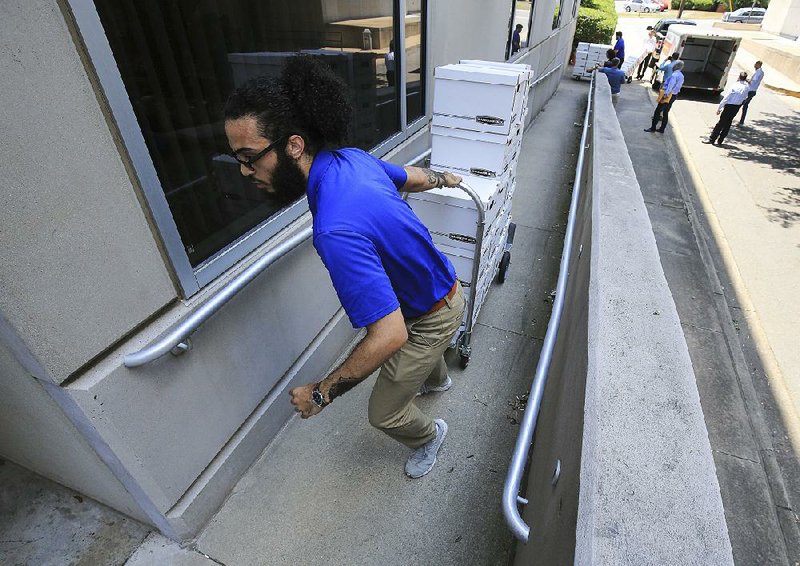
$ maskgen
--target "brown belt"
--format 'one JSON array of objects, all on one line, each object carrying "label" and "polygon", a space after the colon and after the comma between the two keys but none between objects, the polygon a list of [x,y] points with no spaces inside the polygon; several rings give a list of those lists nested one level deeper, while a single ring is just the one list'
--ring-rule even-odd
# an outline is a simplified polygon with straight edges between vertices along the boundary
[{"label": "brown belt", "polygon": [[458,283],[457,279],[450,290],[445,297],[439,300],[432,306],[430,310],[423,315],[424,316],[434,313],[439,310],[455,295],[457,289]]}]

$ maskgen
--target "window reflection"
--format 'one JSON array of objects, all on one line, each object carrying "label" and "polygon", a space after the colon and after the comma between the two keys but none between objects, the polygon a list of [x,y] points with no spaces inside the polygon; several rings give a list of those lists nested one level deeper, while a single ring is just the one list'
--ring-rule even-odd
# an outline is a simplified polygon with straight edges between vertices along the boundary
[{"label": "window reflection", "polygon": [[425,72],[424,66],[423,37],[425,28],[424,13],[424,4],[422,0],[408,0],[407,5],[407,14],[405,20],[405,39],[406,73],[407,89],[406,93],[407,101],[407,120],[409,124],[424,115],[424,100],[423,79]]},{"label": "window reflection", "polygon": [[[233,88],[258,75],[277,76],[285,59],[301,52],[323,60],[350,85],[355,113],[350,132],[351,145],[370,150],[400,129],[397,94],[388,53],[394,38],[393,0],[377,0],[366,4],[340,0],[294,0],[290,2],[257,2],[238,0],[95,0],[95,5],[191,264],[197,266],[279,211],[281,207],[239,174],[239,165],[229,156],[222,115],[223,104]],[[419,62],[408,68],[419,73]]]},{"label": "window reflection", "polygon": [[531,20],[531,15],[533,4],[532,0],[516,0],[513,4],[513,14],[511,20],[511,26],[510,41],[507,51],[507,58],[512,58],[516,53],[529,45],[529,39]]}]

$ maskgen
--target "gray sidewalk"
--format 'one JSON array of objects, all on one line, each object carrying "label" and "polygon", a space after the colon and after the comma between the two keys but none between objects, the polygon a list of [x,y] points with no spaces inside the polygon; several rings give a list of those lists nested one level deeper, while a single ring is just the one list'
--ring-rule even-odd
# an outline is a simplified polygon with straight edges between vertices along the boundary
[{"label": "gray sidewalk", "polygon": [[[742,198],[746,194],[768,194],[783,186],[791,187],[796,180],[788,147],[776,142],[797,116],[773,93],[760,93],[747,116],[752,128],[732,131],[725,150],[700,144],[715,122],[716,102],[682,93],[672,110],[667,135],[646,133],[654,107],[653,94],[644,84],[626,85],[617,111],[636,174],[648,208],[663,265],[679,313],[693,363],[715,461],[736,564],[794,564],[800,560],[797,507],[800,490],[800,466],[789,436],[796,423],[792,414],[781,410],[787,401],[778,384],[765,378],[765,362],[753,346],[753,330],[743,315],[742,297],[731,278],[737,276],[736,262],[747,262],[756,249],[730,257],[728,245],[709,225],[719,220],[707,212],[710,182],[718,188],[720,198],[739,197],[729,203],[732,217],[728,237],[761,241],[772,248],[772,261],[781,262],[781,242],[769,242],[768,237],[794,239],[792,230],[766,232],[758,228],[760,220],[770,214],[758,199]],[[797,296],[789,291],[798,271],[784,268],[761,273],[761,284],[787,306],[782,319],[773,321],[781,327],[794,323],[789,313]]]}]

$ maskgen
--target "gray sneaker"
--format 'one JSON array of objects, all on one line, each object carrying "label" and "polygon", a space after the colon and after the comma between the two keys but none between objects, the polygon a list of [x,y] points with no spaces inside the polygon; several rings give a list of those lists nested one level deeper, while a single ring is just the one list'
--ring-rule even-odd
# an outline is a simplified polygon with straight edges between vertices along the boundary
[{"label": "gray sneaker", "polygon": [[451,377],[447,376],[445,381],[441,385],[435,386],[431,386],[423,383],[416,395],[419,396],[427,394],[433,392],[443,392],[448,390],[452,387],[452,382]]},{"label": "gray sneaker", "polygon": [[446,422],[442,419],[435,419],[434,422],[436,426],[436,437],[427,443],[415,450],[408,459],[405,467],[405,471],[408,476],[415,479],[423,476],[430,472],[436,462],[436,456],[445,438],[448,428]]}]

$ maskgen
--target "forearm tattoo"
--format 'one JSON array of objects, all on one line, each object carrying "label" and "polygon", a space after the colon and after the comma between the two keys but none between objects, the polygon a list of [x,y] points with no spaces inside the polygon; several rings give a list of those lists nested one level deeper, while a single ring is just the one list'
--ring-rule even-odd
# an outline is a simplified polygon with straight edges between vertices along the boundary
[{"label": "forearm tattoo", "polygon": [[350,378],[340,377],[338,381],[331,385],[328,394],[328,396],[331,402],[336,398],[344,394],[353,388],[366,378]]},{"label": "forearm tattoo", "polygon": [[444,173],[440,172],[434,171],[428,168],[421,169],[426,176],[428,182],[432,188],[436,188],[445,186],[446,182],[446,178]]}]

